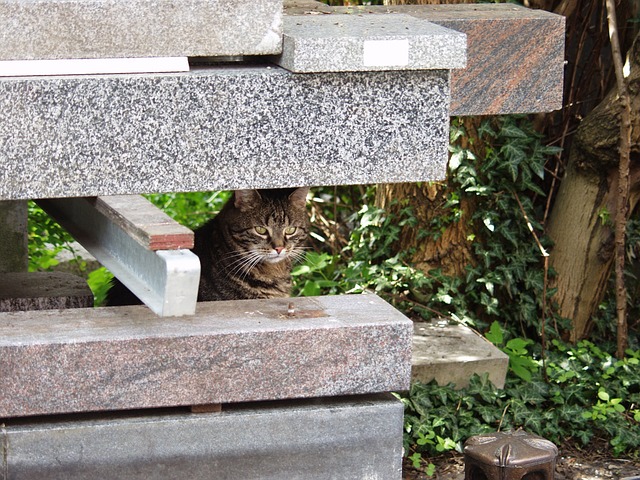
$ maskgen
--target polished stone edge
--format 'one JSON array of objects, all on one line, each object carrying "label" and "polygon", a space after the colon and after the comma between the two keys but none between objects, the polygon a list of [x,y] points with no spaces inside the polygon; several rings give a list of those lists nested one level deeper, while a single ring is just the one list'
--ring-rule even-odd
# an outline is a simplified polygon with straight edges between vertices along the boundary
[{"label": "polished stone edge", "polygon": [[151,2],[136,0],[104,2],[100,0],[38,1],[18,0],[14,1],[2,0],[0,4],[0,60],[69,59],[73,58],[164,57],[245,55],[267,55],[280,53],[282,46],[282,0],[258,0],[249,2],[238,0],[196,0],[178,3],[167,0]]},{"label": "polished stone edge", "polygon": [[445,178],[449,138],[449,72],[445,70],[294,74],[274,65],[246,65],[221,68],[206,68],[172,74],[81,76],[0,80],[0,165],[0,199],[52,198],[166,192],[178,192],[329,185],[385,183],[438,180]]},{"label": "polished stone edge", "polygon": [[414,329],[412,359],[412,380],[427,383],[434,380],[441,385],[453,384],[458,388],[467,387],[472,376],[477,375],[482,376],[486,374],[491,382],[498,388],[503,388],[505,381],[509,363],[509,357],[488,341],[464,325],[453,325],[444,320],[431,323],[414,323]]},{"label": "polished stone edge", "polygon": [[565,18],[560,15],[510,4],[405,5],[391,6],[330,7],[320,2],[298,1],[285,1],[285,15],[299,15],[320,16],[335,19],[342,14],[365,16],[392,16],[400,14],[412,16],[463,33],[467,36],[467,64],[465,68],[452,70],[451,99],[451,115],[489,115],[521,113],[547,112],[562,108],[563,92],[564,63]]},{"label": "polished stone edge", "polygon": [[283,50],[281,56],[273,58],[275,63],[293,72],[302,73],[357,71],[438,69],[463,68],[466,63],[466,35],[407,15],[341,16],[339,22],[332,16],[286,15],[284,20]]},{"label": "polished stone edge", "polygon": [[60,413],[115,410],[360,394],[406,390],[410,383],[412,322],[376,295],[354,295],[199,303],[195,315],[169,319],[157,317],[145,307],[118,307],[59,311],[0,313],[0,418]]},{"label": "polished stone edge", "polygon": [[140,413],[123,416],[90,416],[79,419],[41,419],[35,423],[8,422],[0,431],[0,472],[6,473],[10,479],[71,480],[94,478],[118,478],[132,480],[179,478],[194,480],[217,478],[240,479],[283,479],[338,478],[342,480],[401,480],[403,407],[400,401],[388,394],[377,395],[281,403],[251,404],[239,407],[226,407],[219,413],[188,414],[177,411]]}]

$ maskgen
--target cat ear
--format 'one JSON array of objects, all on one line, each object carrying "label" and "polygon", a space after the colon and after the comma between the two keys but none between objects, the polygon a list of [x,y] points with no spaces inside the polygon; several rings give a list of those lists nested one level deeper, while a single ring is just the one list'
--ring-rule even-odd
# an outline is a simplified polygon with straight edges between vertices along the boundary
[{"label": "cat ear", "polygon": [[248,190],[236,190],[234,193],[234,206],[238,209],[243,212],[253,208],[260,199],[261,198],[259,192],[256,190]]},{"label": "cat ear", "polygon": [[295,190],[289,195],[289,199],[293,205],[301,207],[306,207],[306,199],[309,191],[309,187],[300,187]]}]

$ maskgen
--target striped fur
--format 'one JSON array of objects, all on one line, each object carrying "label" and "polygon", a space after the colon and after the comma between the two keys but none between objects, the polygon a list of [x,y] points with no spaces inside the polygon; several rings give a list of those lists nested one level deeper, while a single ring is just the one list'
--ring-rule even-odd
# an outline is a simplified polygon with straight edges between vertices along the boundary
[{"label": "striped fur", "polygon": [[267,190],[238,190],[216,217],[195,232],[195,246],[193,251],[199,256],[202,267],[198,301],[283,297],[289,296],[291,287],[291,268],[294,261],[303,256],[309,228],[306,201],[307,187],[295,189]]}]

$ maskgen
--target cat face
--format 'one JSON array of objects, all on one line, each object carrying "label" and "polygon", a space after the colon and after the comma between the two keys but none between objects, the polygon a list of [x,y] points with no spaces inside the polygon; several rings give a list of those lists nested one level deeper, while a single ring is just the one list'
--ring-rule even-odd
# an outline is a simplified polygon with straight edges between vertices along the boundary
[{"label": "cat face", "polygon": [[236,261],[243,271],[249,270],[259,264],[277,264],[286,260],[293,261],[303,257],[308,233],[308,217],[306,209],[306,196],[309,188],[301,188],[293,190],[239,190],[234,193],[234,208],[233,237],[236,244],[237,257]]}]

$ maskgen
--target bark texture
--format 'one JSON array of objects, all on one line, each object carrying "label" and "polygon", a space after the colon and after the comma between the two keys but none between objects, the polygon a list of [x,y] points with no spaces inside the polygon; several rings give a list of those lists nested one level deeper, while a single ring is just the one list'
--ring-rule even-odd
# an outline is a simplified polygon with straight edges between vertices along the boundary
[{"label": "bark texture", "polygon": [[[462,199],[460,207],[463,216],[457,221],[450,223],[440,231],[435,242],[432,238],[422,239],[418,236],[419,228],[404,227],[395,251],[415,251],[414,256],[410,260],[414,266],[426,272],[439,267],[445,275],[462,276],[466,265],[473,263],[471,244],[467,239],[469,232],[469,225],[466,220],[474,208],[467,199]],[[432,220],[444,215],[450,215],[449,209],[444,207],[446,200],[442,194],[444,187],[432,183],[428,184],[408,184],[378,185],[376,205],[394,214],[400,206],[392,202],[393,199],[409,199],[415,215],[421,226],[431,225]]]},{"label": "bark texture", "polygon": [[[604,99],[581,123],[575,135],[565,176],[561,183],[547,226],[547,233],[556,243],[551,253],[551,264],[557,273],[556,284],[558,291],[556,296],[560,315],[571,319],[574,327],[570,338],[574,341],[586,337],[591,326],[591,319],[603,297],[613,262],[614,236],[612,221],[616,211],[620,130],[620,108],[617,90],[613,89]],[[632,212],[640,199],[640,42],[636,39],[629,56],[631,68],[629,83],[633,130],[631,145],[630,190],[628,213]]]}]

